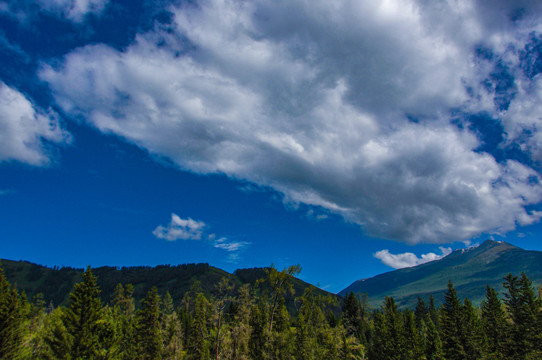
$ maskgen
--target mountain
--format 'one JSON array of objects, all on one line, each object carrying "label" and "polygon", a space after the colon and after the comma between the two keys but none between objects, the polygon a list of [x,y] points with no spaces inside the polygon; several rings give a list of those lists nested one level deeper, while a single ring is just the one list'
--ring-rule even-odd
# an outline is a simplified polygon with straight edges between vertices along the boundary
[{"label": "mountain", "polygon": [[528,251],[517,247],[505,242],[488,240],[479,246],[467,249],[456,250],[444,258],[413,267],[400,269],[369,278],[356,281],[339,293],[342,297],[352,291],[357,294],[368,294],[370,305],[378,307],[382,304],[385,296],[393,296],[400,307],[415,307],[418,295],[427,302],[432,293],[437,304],[442,302],[443,296],[447,289],[448,280],[451,280],[460,298],[468,297],[476,306],[484,299],[486,284],[494,287],[498,292],[502,292],[502,285],[503,277],[509,273],[519,275],[523,270],[536,286],[542,285],[542,251]]},{"label": "mountain", "polygon": [[[102,299],[106,304],[111,300],[116,284],[132,284],[134,288],[134,296],[136,300],[142,299],[153,286],[157,287],[158,293],[162,295],[169,291],[173,299],[176,303],[180,302],[184,294],[197,282],[203,292],[210,295],[214,294],[215,288],[222,278],[226,278],[237,287],[243,284],[254,284],[258,279],[265,278],[265,268],[240,269],[231,274],[225,271],[205,263],[195,264],[171,265],[127,267],[113,267],[105,266],[92,269],[93,274],[97,276]],[[19,291],[25,291],[29,299],[39,293],[43,293],[46,303],[51,302],[55,305],[66,305],[71,291],[76,283],[81,281],[83,269],[67,267],[57,267],[51,268],[24,261],[16,261],[1,259],[0,263],[9,282],[15,285]],[[337,297],[336,295],[317,288],[312,285],[294,277],[292,281],[295,292],[294,296],[286,296],[286,305],[290,310],[294,310],[294,298],[302,295],[306,288],[312,287],[318,295]]]}]

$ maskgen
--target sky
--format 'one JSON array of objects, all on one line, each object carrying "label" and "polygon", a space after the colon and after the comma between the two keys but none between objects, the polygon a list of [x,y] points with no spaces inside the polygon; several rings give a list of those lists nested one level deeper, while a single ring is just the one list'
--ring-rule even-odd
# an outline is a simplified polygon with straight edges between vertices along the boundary
[{"label": "sky", "polygon": [[542,2],[513,0],[381,0],[275,0],[0,0],[0,258],[29,261],[48,266],[130,266],[205,262],[231,272],[238,268],[301,264],[301,279],[336,293],[356,280],[441,258],[453,250],[478,244],[486,239],[504,240],[525,249],[542,250],[542,73]]}]

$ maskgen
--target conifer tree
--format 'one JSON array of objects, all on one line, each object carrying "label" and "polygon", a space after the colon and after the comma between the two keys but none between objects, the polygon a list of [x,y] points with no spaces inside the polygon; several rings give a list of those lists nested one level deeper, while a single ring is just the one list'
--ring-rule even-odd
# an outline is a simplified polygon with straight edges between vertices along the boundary
[{"label": "conifer tree", "polygon": [[[265,279],[270,288],[270,298],[268,322],[268,328],[266,332],[267,336],[266,345],[267,351],[272,350],[270,345],[272,338],[274,321],[276,313],[279,309],[280,299],[282,297],[287,293],[293,295],[294,291],[292,281],[293,276],[301,272],[301,267],[297,265],[290,266],[279,272],[272,264],[269,268],[266,269],[267,278]],[[267,354],[268,358],[271,354]]]},{"label": "conifer tree", "polygon": [[404,313],[404,345],[403,351],[405,354],[405,359],[422,359],[425,353],[422,338],[420,333],[417,328],[414,314],[408,309]]},{"label": "conifer tree", "polygon": [[209,341],[209,334],[207,326],[208,318],[208,309],[209,305],[207,300],[203,293],[198,293],[196,297],[193,321],[189,344],[187,350],[189,360],[208,360],[210,356]]},{"label": "conifer tree", "polygon": [[486,349],[486,342],[485,335],[483,331],[480,319],[475,309],[469,299],[467,297],[464,301],[463,312],[463,327],[462,340],[466,354],[466,360],[472,360],[481,359],[485,353]]},{"label": "conifer tree", "polygon": [[261,360],[266,359],[267,354],[266,347],[267,336],[266,333],[266,326],[267,322],[266,315],[265,302],[260,299],[258,303],[253,305],[251,309],[249,322],[251,330],[248,344],[250,357],[253,360]]},{"label": "conifer tree", "polygon": [[440,332],[440,314],[436,307],[435,303],[435,299],[431,293],[429,300],[429,315],[436,329]]},{"label": "conifer tree", "polygon": [[242,285],[239,290],[239,294],[235,302],[234,302],[236,310],[233,315],[231,334],[232,340],[232,353],[231,360],[248,360],[248,346],[250,335],[250,311],[253,301],[250,295],[250,289],[248,284]]},{"label": "conifer tree", "polygon": [[448,290],[444,296],[444,302],[441,309],[441,314],[440,318],[441,322],[441,328],[443,344],[443,352],[447,360],[463,360],[467,358],[463,341],[464,324],[463,317],[463,308],[451,281],[448,282]]},{"label": "conifer tree", "polygon": [[231,299],[231,293],[233,290],[233,286],[230,282],[228,278],[223,277],[219,283],[215,286],[216,294],[216,298],[214,302],[215,306],[216,318],[216,327],[215,350],[215,359],[218,360],[220,355],[221,337],[221,333],[223,322],[223,315],[227,305]]},{"label": "conifer tree", "polygon": [[158,295],[156,287],[153,287],[141,302],[141,309],[139,310],[137,315],[136,336],[138,343],[138,357],[142,360],[158,360],[162,358],[162,349],[161,318],[160,306],[161,300],[159,295]]},{"label": "conifer tree", "polygon": [[83,281],[75,285],[73,291],[70,295],[70,301],[69,306],[63,313],[62,321],[67,332],[67,336],[70,340],[69,352],[72,359],[93,359],[99,356],[101,346],[98,328],[98,322],[103,318],[102,305],[99,296],[100,291],[97,285],[97,279],[92,273],[90,265],[83,274]]},{"label": "conifer tree", "polygon": [[421,330],[425,325],[427,322],[429,315],[429,311],[425,303],[421,297],[418,297],[417,302],[417,303],[414,314],[415,316],[415,323],[417,328]]},{"label": "conifer tree", "polygon": [[69,335],[62,319],[65,317],[66,307],[58,307],[49,313],[45,319],[43,328],[40,335],[43,339],[45,346],[41,348],[37,349],[37,359],[56,360],[71,360],[70,352],[72,339]]},{"label": "conifer tree", "polygon": [[4,275],[2,267],[0,265],[0,359],[15,359],[19,354],[22,348],[23,334],[22,324],[23,320],[23,303],[15,287],[12,288]]},{"label": "conifer tree", "polygon": [[488,344],[488,356],[493,359],[504,359],[504,346],[506,339],[506,315],[501,302],[495,290],[488,285],[486,288],[486,296],[481,305],[482,318],[481,319],[483,328]]},{"label": "conifer tree", "polygon": [[135,331],[135,320],[134,316],[135,306],[135,302],[133,296],[133,286],[130,284],[123,285],[119,283],[115,288],[113,298],[113,315],[118,325],[118,330],[120,333],[120,354],[119,356],[121,360],[129,360],[136,359],[138,355],[137,348],[137,341]]},{"label": "conifer tree", "polygon": [[401,360],[405,358],[405,342],[403,325],[401,317],[393,297],[386,297],[381,312],[376,315],[375,322],[374,358],[378,359]]},{"label": "conifer tree", "polygon": [[361,338],[362,326],[362,320],[361,318],[359,301],[352,291],[345,296],[343,301],[342,310],[342,315],[341,317],[343,325],[345,328],[347,337],[352,336],[359,338]]},{"label": "conifer tree", "polygon": [[538,347],[536,335],[539,333],[538,323],[537,319],[540,306],[531,282],[523,272],[520,278],[509,273],[504,279],[503,286],[508,290],[505,294],[505,302],[511,321],[508,332],[509,336],[505,348],[506,356],[510,359],[522,359],[535,357]]},{"label": "conifer tree", "polygon": [[429,318],[426,324],[427,328],[427,334],[425,340],[425,353],[427,360],[443,360],[444,358],[443,352],[442,343],[439,332],[438,331],[433,323],[433,321]]}]

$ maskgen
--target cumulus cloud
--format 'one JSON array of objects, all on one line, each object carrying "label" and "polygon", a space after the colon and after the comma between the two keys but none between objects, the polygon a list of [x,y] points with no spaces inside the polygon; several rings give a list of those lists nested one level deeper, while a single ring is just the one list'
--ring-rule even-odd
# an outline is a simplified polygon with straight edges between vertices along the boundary
[{"label": "cumulus cloud", "polygon": [[[263,1],[210,0],[171,8],[175,21],[168,31],[158,29],[137,36],[136,41],[122,52],[103,45],[88,45],[67,55],[62,63],[43,67],[39,76],[49,83],[59,105],[68,113],[82,118],[103,132],[115,134],[157,155],[171,159],[179,168],[198,173],[222,173],[237,179],[272,188],[281,193],[287,202],[319,206],[361,226],[369,235],[412,243],[427,242],[437,243],[468,239],[482,232],[501,233],[539,220],[542,213],[526,211],[526,206],[542,201],[542,192],[537,171],[514,160],[498,162],[489,154],[478,151],[480,140],[466,127],[459,127],[450,121],[450,111],[499,113],[494,101],[495,91],[484,81],[491,78],[494,66],[477,55],[481,48],[511,59],[510,44],[520,48],[529,32],[539,27],[540,12],[536,9],[514,18],[517,2],[502,1],[501,7],[491,7],[492,2],[368,1]],[[525,94],[528,104],[537,97]]]},{"label": "cumulus cloud", "polygon": [[201,240],[203,231],[207,225],[204,222],[196,221],[190,218],[184,219],[175,214],[171,214],[171,222],[166,226],[159,225],[152,233],[158,238],[170,241],[183,240]]},{"label": "cumulus cloud", "polygon": [[450,248],[439,247],[441,254],[439,255],[431,252],[426,254],[423,254],[419,257],[413,253],[408,252],[400,254],[392,254],[386,249],[379,251],[374,254],[374,257],[382,261],[382,263],[395,269],[410,267],[436,260],[438,260],[448,255],[452,252],[452,249]]},{"label": "cumulus cloud", "polygon": [[50,164],[51,158],[48,144],[64,144],[70,142],[70,135],[61,128],[56,114],[50,111],[43,111],[32,104],[24,95],[0,81],[0,162],[9,161],[16,161],[36,166],[44,166]]}]

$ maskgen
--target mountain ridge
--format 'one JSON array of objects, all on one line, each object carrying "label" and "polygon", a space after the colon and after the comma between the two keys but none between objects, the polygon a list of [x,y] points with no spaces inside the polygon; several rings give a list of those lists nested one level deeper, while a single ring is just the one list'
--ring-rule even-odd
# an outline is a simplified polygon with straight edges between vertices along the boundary
[{"label": "mountain ridge", "polygon": [[[230,273],[206,263],[193,264],[118,267],[106,266],[92,268],[92,272],[97,278],[97,283],[101,291],[101,298],[104,303],[109,303],[117,284],[132,284],[134,288],[134,297],[136,301],[143,298],[152,287],[156,287],[160,296],[169,292],[175,302],[180,302],[185,293],[189,291],[193,286],[198,286],[204,293],[214,295],[217,284],[225,277],[237,288],[244,284],[255,284],[258,279],[265,277],[265,268],[250,268],[238,269],[234,272]],[[48,267],[21,260],[17,261],[4,259],[0,259],[0,264],[8,281],[16,286],[19,291],[24,291],[29,299],[41,292],[46,303],[52,302],[53,306],[66,305],[71,291],[76,283],[81,281],[84,269],[69,267]],[[291,296],[285,296],[288,309],[294,309],[294,298],[302,295],[306,288],[313,287],[318,295],[331,296],[338,299],[338,295],[330,293],[296,277],[292,277],[292,282],[295,294]]]},{"label": "mountain ridge", "polygon": [[542,252],[522,249],[503,241],[486,240],[477,247],[456,250],[441,259],[429,262],[412,267],[399,269],[356,281],[337,294],[343,296],[351,291],[358,294],[367,294],[370,302],[373,306],[381,304],[385,296],[393,296],[400,307],[414,307],[419,296],[426,301],[432,293],[437,303],[441,302],[449,279],[453,283],[459,296],[463,298],[468,297],[473,303],[478,305],[484,297],[486,285],[490,285],[498,291],[502,291],[502,279],[507,273],[518,274],[524,271],[533,282],[538,285],[542,284]]}]

